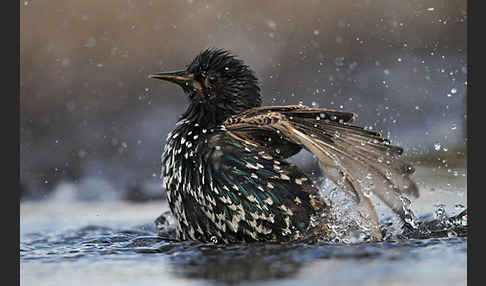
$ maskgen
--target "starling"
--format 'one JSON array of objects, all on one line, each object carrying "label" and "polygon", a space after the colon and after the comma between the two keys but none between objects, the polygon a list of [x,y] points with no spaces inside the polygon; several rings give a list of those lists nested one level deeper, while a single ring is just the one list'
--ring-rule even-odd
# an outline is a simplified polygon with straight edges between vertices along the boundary
[{"label": "starling", "polygon": [[412,166],[400,158],[403,149],[392,144],[378,133],[351,124],[356,114],[343,111],[292,105],[288,106],[261,106],[261,96],[257,78],[252,70],[233,54],[225,50],[211,48],[201,52],[184,70],[151,74],[150,78],[160,79],[178,84],[189,98],[189,106],[167,138],[162,157],[162,179],[171,211],[177,222],[176,232],[179,239],[218,243],[265,241],[281,242],[297,240],[316,235],[324,239],[331,238],[328,205],[311,179],[287,159],[304,149],[314,154],[324,174],[354,198],[357,210],[375,228],[370,231],[373,239],[378,240],[382,238],[375,209],[369,198],[372,192],[404,220],[408,216],[401,194],[418,195],[417,185],[408,177],[415,171]]}]

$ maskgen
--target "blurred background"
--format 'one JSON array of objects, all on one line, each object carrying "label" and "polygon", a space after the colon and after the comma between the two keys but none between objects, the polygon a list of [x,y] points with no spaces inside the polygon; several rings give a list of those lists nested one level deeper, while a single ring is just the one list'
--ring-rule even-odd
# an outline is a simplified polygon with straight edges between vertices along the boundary
[{"label": "blurred background", "polygon": [[[65,1],[27,0],[20,3],[20,121],[21,200],[53,197],[88,200],[119,199],[142,201],[164,198],[160,182],[160,158],[167,134],[173,128],[187,101],[179,87],[147,78],[150,73],[184,68],[202,48],[213,47],[229,49],[253,68],[260,80],[264,105],[298,104],[350,111],[358,113],[357,124],[376,130],[406,149],[405,155],[417,164],[432,164],[438,167],[464,163],[466,159],[467,35],[467,0],[404,1],[400,0],[283,1],[212,1],[104,0]],[[312,158],[300,152],[296,159],[300,164],[312,166]]]}]

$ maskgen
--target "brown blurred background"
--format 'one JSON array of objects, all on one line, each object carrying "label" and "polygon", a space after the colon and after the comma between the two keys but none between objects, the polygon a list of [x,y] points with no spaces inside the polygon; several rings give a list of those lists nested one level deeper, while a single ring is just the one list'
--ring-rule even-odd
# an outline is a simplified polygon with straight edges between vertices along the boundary
[{"label": "brown blurred background", "polygon": [[[186,102],[181,90],[175,86],[146,78],[149,73],[182,68],[203,48],[214,47],[230,49],[254,69],[260,80],[265,105],[302,103],[306,105],[348,110],[358,114],[357,124],[382,131],[384,135],[406,148],[408,157],[432,155],[438,158],[459,155],[465,160],[465,149],[467,58],[467,0],[405,1],[401,0],[281,1],[213,1],[105,0],[21,1],[20,28],[21,172],[22,198],[45,197],[61,183],[72,183],[79,192],[79,198],[88,199],[113,196],[141,200],[145,197],[161,198],[160,175],[160,157],[167,133],[172,129]],[[310,161],[308,156],[299,154],[305,164]]]}]

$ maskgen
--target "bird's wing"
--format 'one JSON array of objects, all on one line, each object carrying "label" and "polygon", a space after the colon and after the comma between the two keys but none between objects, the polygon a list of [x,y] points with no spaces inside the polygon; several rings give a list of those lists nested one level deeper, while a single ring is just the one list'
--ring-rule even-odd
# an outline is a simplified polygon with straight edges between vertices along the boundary
[{"label": "bird's wing", "polygon": [[[211,195],[210,203],[198,203],[209,207],[205,211],[209,212],[216,227],[228,237],[234,236],[236,242],[247,236],[251,240],[292,240],[302,238],[311,233],[316,225],[311,224],[312,216],[318,219],[325,207],[318,194],[311,180],[294,165],[274,158],[261,148],[254,148],[228,135],[224,132],[214,134],[207,139],[202,158],[206,167],[202,169],[203,177],[208,179],[202,183],[202,192]],[[201,195],[201,200],[206,200],[206,196]]]},{"label": "bird's wing", "polygon": [[323,109],[315,109],[302,106],[281,106],[255,108],[231,117],[225,121],[224,126],[233,136],[250,144],[258,145],[263,143],[252,137],[256,130],[264,130],[269,134],[278,134],[282,139],[307,149],[316,156],[323,171],[336,184],[352,190],[370,213],[374,211],[368,198],[370,193],[375,194],[396,213],[405,219],[406,211],[401,194],[409,194],[418,197],[419,193],[416,185],[408,176],[414,172],[414,168],[400,157],[404,149],[393,145],[377,132],[364,129],[350,124],[354,119],[354,113]]}]

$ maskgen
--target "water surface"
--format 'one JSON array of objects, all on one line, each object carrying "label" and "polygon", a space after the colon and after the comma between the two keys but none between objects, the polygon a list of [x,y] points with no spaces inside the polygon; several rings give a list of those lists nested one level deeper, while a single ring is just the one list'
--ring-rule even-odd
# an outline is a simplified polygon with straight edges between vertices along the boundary
[{"label": "water surface", "polygon": [[222,245],[203,244],[190,241],[175,241],[171,233],[158,233],[153,222],[155,218],[168,209],[165,201],[155,201],[147,203],[135,203],[113,200],[92,202],[66,199],[66,195],[40,201],[21,202],[20,276],[21,285],[203,285],[226,284],[251,285],[407,285],[465,285],[467,269],[467,214],[463,213],[455,220],[450,218],[460,214],[467,205],[466,176],[464,171],[456,174],[444,169],[418,168],[416,178],[422,193],[420,199],[413,201],[412,206],[421,224],[419,228],[402,231],[393,230],[387,209],[378,210],[389,236],[384,242],[330,243],[314,239],[288,244],[263,243]]}]

